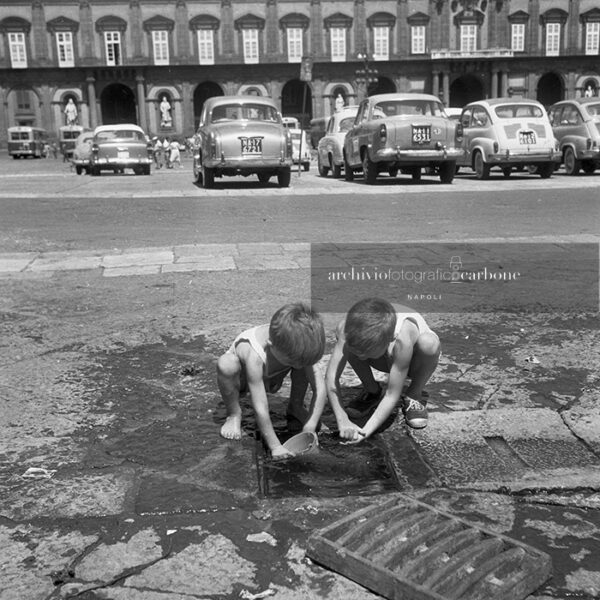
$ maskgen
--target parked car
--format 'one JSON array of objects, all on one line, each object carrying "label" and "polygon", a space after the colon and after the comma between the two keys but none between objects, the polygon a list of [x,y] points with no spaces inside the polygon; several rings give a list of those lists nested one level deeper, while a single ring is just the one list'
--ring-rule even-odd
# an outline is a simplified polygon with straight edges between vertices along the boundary
[{"label": "parked car", "polygon": [[289,130],[283,125],[281,116],[275,104],[269,97],[242,96],[223,96],[210,98],[204,103],[195,140],[193,167],[195,179],[206,188],[213,188],[215,177],[256,174],[261,183],[267,183],[272,176],[277,176],[280,187],[289,187],[291,179],[292,151],[292,140]]},{"label": "parked car", "polygon": [[300,124],[299,120],[295,117],[284,116],[283,115],[282,120],[283,125],[289,129],[298,129],[300,128]]},{"label": "parked car", "polygon": [[131,168],[136,175],[150,175],[150,167],[153,161],[153,151],[151,142],[142,129],[134,124],[115,124],[96,127],[94,133],[89,171],[93,175],[100,175],[102,170],[111,170],[116,173],[122,172],[127,168]]},{"label": "parked car", "polygon": [[457,166],[472,167],[478,179],[488,179],[492,167],[501,169],[505,177],[509,177],[512,170],[530,167],[530,172],[536,172],[543,178],[549,178],[560,161],[561,155],[545,109],[541,103],[530,99],[496,98],[469,103],[464,107],[461,115],[463,156],[457,161]]},{"label": "parked car", "polygon": [[585,173],[590,174],[600,167],[600,97],[582,97],[555,103],[549,110],[549,116],[554,134],[558,140],[565,171],[568,175],[577,175],[582,168]]},{"label": "parked car", "polygon": [[462,113],[462,108],[452,107],[445,107],[444,110],[446,114],[449,118],[454,120],[459,121],[461,113]]},{"label": "parked car", "polygon": [[333,114],[329,119],[324,137],[319,140],[317,147],[317,155],[319,175],[325,177],[330,170],[334,178],[341,177],[342,169],[344,164],[343,151],[344,140],[347,132],[352,128],[358,110],[358,106],[346,107],[340,111]]},{"label": "parked car", "polygon": [[310,120],[310,138],[311,144],[313,149],[317,149],[318,143],[325,134],[327,126],[329,121],[329,117],[321,117]]},{"label": "parked car", "polygon": [[305,172],[310,170],[311,151],[307,133],[301,129],[293,128],[289,130],[292,140],[292,160],[294,165],[300,164]]},{"label": "parked car", "polygon": [[462,155],[458,140],[460,125],[448,118],[440,100],[434,95],[410,93],[375,94],[360,103],[354,124],[346,135],[344,143],[344,175],[346,180],[352,181],[355,170],[362,170],[365,182],[374,184],[379,173],[385,172],[394,177],[400,171],[409,174],[417,181],[421,178],[422,168],[434,169],[443,183],[451,183],[454,177],[457,159]]},{"label": "parked car", "polygon": [[90,170],[90,164],[94,134],[94,132],[90,130],[91,131],[85,131],[79,135],[75,141],[75,146],[72,155],[72,162],[75,167],[76,172],[79,176],[84,171],[89,174]]}]

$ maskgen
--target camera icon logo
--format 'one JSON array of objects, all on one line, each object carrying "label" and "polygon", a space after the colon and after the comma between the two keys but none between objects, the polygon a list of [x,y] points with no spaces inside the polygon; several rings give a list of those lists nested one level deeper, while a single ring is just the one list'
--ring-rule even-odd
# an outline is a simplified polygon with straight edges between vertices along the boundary
[{"label": "camera icon logo", "polygon": [[462,267],[462,261],[460,256],[452,256],[450,260],[451,279],[451,283],[459,283],[460,279],[460,271]]}]

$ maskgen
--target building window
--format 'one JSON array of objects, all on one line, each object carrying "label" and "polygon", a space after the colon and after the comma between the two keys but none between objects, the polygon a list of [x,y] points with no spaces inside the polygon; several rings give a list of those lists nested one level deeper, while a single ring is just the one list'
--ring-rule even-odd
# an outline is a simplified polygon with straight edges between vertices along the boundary
[{"label": "building window", "polygon": [[152,33],[152,38],[154,61],[154,65],[169,65],[169,46],[168,31],[162,30],[154,30]]},{"label": "building window", "polygon": [[561,23],[550,22],[546,24],[546,56],[558,56],[560,49]]},{"label": "building window", "polygon": [[27,56],[25,38],[25,34],[21,32],[12,32],[8,34],[9,48],[12,68],[27,68]]},{"label": "building window", "polygon": [[330,29],[331,45],[331,62],[344,62],[346,59],[346,29],[344,28],[334,27]]},{"label": "building window", "polygon": [[595,55],[599,54],[600,46],[600,22],[587,22],[585,26],[585,55]]},{"label": "building window", "polygon": [[523,52],[525,49],[525,23],[512,23],[511,26],[511,50],[518,52]]},{"label": "building window", "polygon": [[477,50],[477,25],[473,24],[460,24],[460,52],[473,52]]},{"label": "building window", "polygon": [[247,64],[257,64],[259,61],[259,46],[258,29],[243,29],[242,32],[243,49],[244,61]]},{"label": "building window", "polygon": [[16,111],[19,113],[28,113],[32,111],[31,94],[29,90],[17,89],[16,92]]},{"label": "building window", "polygon": [[389,60],[389,38],[390,28],[386,26],[375,26],[373,29],[373,60]]},{"label": "building window", "polygon": [[302,61],[303,51],[303,31],[301,28],[289,27],[286,29],[287,35],[287,43],[288,63],[299,63]]},{"label": "building window", "polygon": [[426,42],[426,29],[424,25],[418,25],[414,26],[411,26],[411,54],[424,54],[426,47],[425,40]]},{"label": "building window", "polygon": [[59,67],[74,67],[74,60],[73,43],[72,32],[66,32],[56,32],[55,36],[56,39],[58,62]]},{"label": "building window", "polygon": [[214,42],[214,31],[211,29],[198,29],[197,34],[199,58],[199,64],[204,65],[213,65],[215,61]]},{"label": "building window", "polygon": [[120,32],[116,31],[105,31],[104,36],[106,60],[106,64],[109,66],[117,66],[121,64],[121,49]]}]

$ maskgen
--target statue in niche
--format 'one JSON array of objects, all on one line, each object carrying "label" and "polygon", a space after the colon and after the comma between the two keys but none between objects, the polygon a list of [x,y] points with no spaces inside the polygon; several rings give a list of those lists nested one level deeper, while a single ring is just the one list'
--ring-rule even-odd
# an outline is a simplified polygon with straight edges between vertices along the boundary
[{"label": "statue in niche", "polygon": [[69,98],[64,110],[65,117],[66,121],[66,125],[75,125],[77,121],[78,116],[78,112],[77,107],[74,102],[72,98]]},{"label": "statue in niche", "polygon": [[171,106],[166,96],[163,94],[162,100],[159,107],[161,115],[161,127],[171,127],[172,125]]}]

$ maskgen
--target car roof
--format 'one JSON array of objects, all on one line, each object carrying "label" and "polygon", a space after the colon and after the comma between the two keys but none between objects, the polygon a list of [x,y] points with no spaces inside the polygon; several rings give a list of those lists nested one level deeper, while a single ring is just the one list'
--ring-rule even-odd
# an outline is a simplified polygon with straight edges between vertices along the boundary
[{"label": "car roof", "polygon": [[94,131],[94,134],[104,131],[112,131],[135,130],[144,133],[142,128],[135,124],[114,124],[112,125],[104,125],[96,127]]},{"label": "car roof", "polygon": [[387,93],[383,94],[378,94],[370,96],[367,100],[375,102],[389,100],[414,100],[412,99],[421,100],[434,100],[438,102],[441,102],[439,98],[435,96],[430,94],[416,93]]},{"label": "car roof", "polygon": [[206,100],[205,103],[209,109],[211,109],[216,106],[224,104],[229,104],[233,103],[240,104],[248,103],[255,104],[260,104],[277,108],[275,103],[272,99],[263,96],[245,95],[233,95],[229,96],[222,96],[212,97]]},{"label": "car roof", "polygon": [[504,104],[531,104],[542,107],[543,105],[539,102],[537,100],[524,98],[501,97],[495,98],[483,99],[469,103],[464,107],[466,108],[477,104],[481,104],[489,106],[496,106]]},{"label": "car roof", "polygon": [[592,96],[593,97],[581,97],[562,100],[552,105],[554,106],[561,105],[567,103],[572,103],[574,102],[580,104],[595,104],[600,103],[600,97],[596,97]]}]

